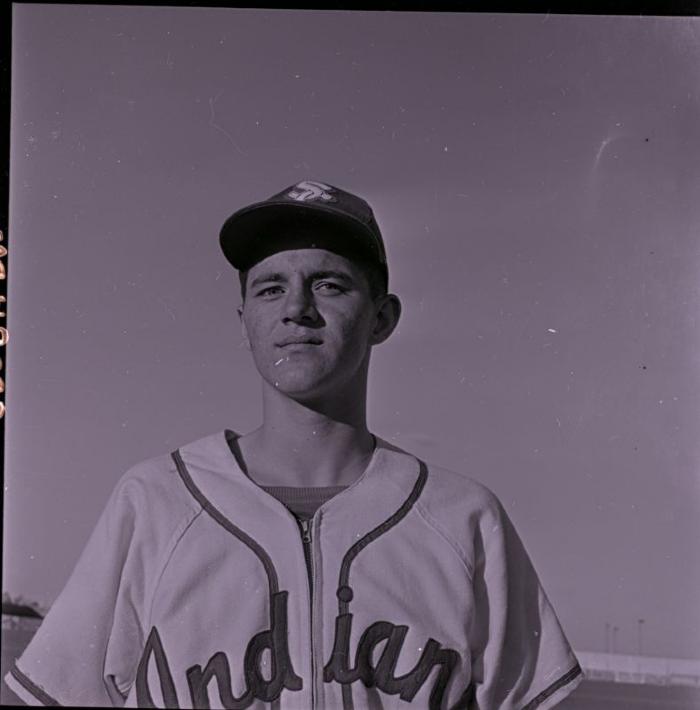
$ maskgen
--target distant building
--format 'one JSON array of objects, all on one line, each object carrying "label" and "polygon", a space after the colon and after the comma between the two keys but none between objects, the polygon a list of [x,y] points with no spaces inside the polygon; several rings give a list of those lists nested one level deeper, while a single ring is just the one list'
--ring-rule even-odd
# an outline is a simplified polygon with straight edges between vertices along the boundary
[{"label": "distant building", "polygon": [[585,679],[574,692],[559,707],[563,710],[700,710],[700,660],[661,658],[657,657],[575,651],[584,671]]},{"label": "distant building", "polygon": [[595,653],[578,651],[576,654],[588,678],[592,680],[671,686],[689,686],[700,689],[700,660],[667,658],[606,653]]}]

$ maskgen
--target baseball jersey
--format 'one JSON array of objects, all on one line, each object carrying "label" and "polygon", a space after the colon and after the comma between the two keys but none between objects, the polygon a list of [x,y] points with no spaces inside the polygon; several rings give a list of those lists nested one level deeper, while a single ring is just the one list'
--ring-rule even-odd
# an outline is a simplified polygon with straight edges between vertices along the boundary
[{"label": "baseball jersey", "polygon": [[302,527],[283,504],[252,481],[238,465],[227,442],[227,432],[216,433],[134,466],[119,481],[67,584],[31,642],[6,679],[13,691],[29,704],[185,708],[242,708],[375,710],[546,710],[570,693],[582,678],[581,670],[512,523],[494,494],[472,478],[425,463],[379,438],[367,469],[355,482],[324,503]]}]

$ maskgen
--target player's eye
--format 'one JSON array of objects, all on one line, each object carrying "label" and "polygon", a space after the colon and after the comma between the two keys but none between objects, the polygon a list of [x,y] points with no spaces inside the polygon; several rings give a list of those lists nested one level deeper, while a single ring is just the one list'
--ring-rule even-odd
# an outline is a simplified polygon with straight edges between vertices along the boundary
[{"label": "player's eye", "polygon": [[315,284],[315,289],[318,290],[330,293],[337,292],[342,292],[345,290],[338,284],[333,282],[327,281],[323,281]]},{"label": "player's eye", "polygon": [[270,286],[262,289],[257,292],[255,296],[262,297],[271,297],[277,295],[282,292],[282,288],[277,285],[273,285],[275,286]]}]

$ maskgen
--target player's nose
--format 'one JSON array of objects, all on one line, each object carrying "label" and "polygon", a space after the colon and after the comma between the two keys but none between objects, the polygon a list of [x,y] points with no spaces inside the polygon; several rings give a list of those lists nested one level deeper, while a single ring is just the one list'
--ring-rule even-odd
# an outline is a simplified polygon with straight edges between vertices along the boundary
[{"label": "player's nose", "polygon": [[306,287],[300,286],[298,287],[291,287],[286,294],[283,311],[283,321],[300,322],[317,321],[319,317],[312,291]]}]

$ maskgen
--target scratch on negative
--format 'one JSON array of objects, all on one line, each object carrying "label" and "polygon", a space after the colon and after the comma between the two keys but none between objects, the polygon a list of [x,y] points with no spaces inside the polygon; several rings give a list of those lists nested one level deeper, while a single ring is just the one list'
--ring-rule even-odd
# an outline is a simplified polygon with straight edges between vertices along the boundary
[{"label": "scratch on negative", "polygon": [[244,151],[239,147],[231,135],[223,128],[214,122],[215,117],[214,104],[220,96],[223,90],[220,90],[215,97],[209,97],[209,103],[211,115],[210,116],[209,125],[220,131],[224,135],[225,135],[234,147],[240,154],[245,155]]},{"label": "scratch on negative", "polygon": [[161,298],[157,299],[163,304],[164,308],[174,321],[176,321],[176,316],[175,314],[165,301]]}]

